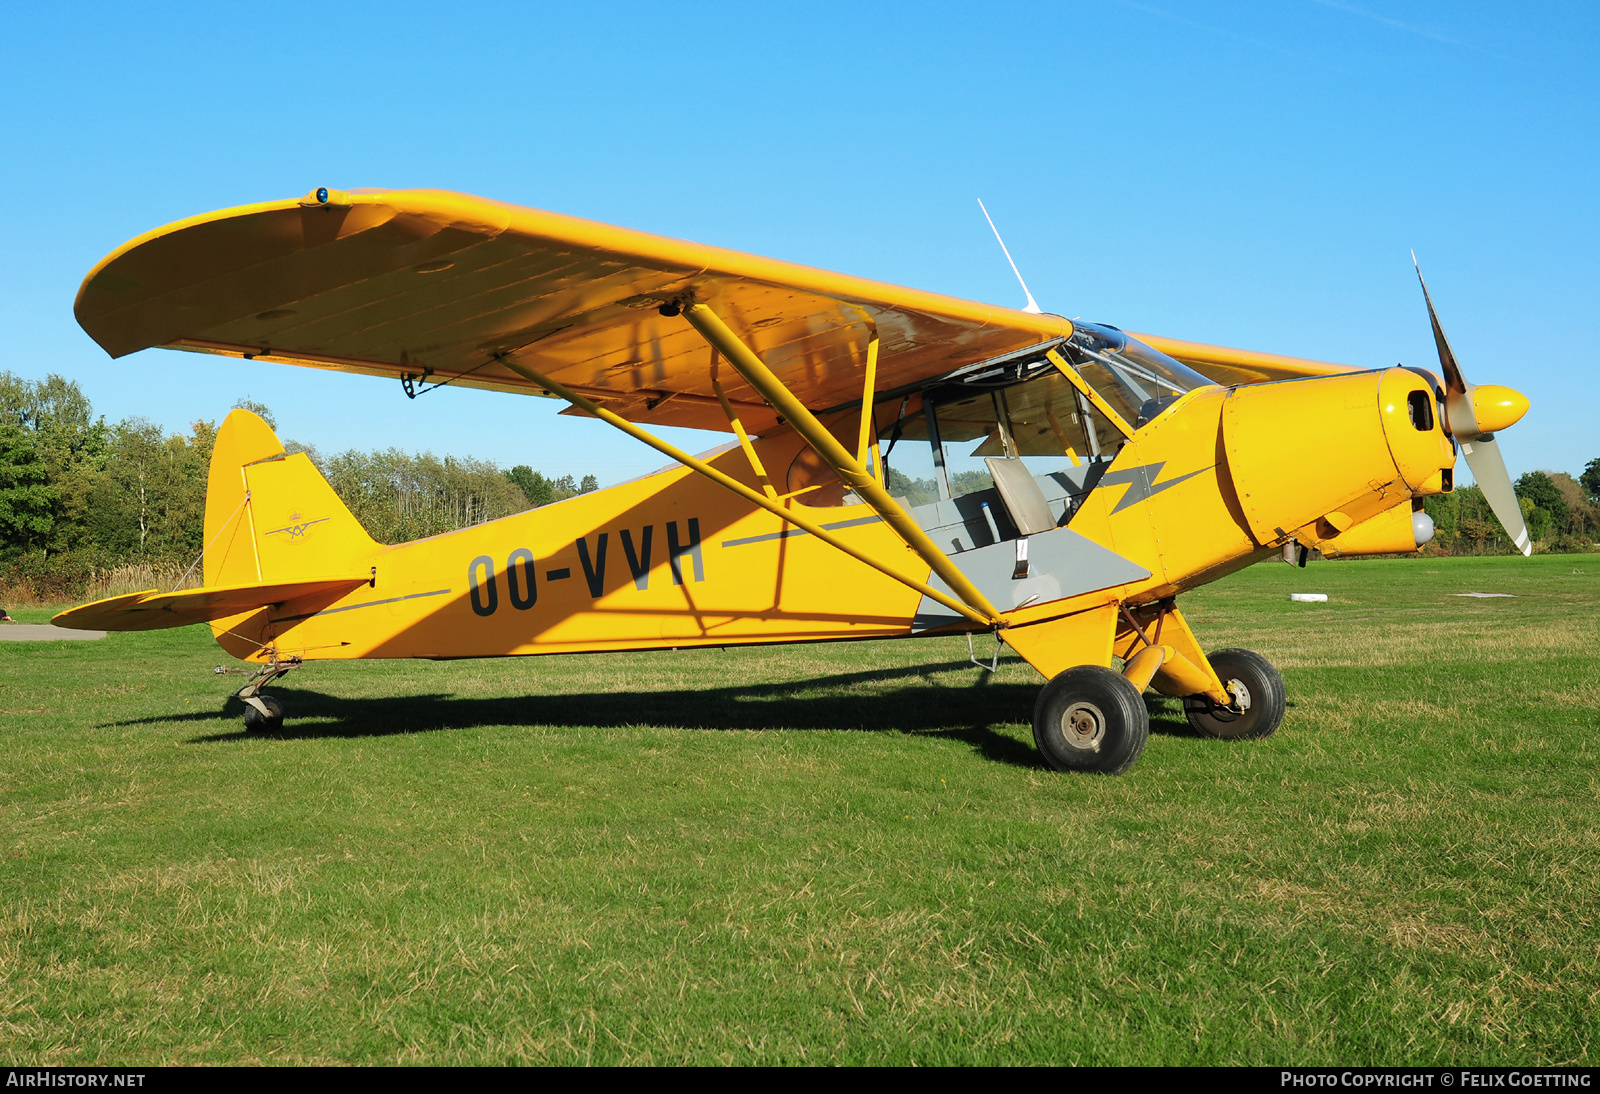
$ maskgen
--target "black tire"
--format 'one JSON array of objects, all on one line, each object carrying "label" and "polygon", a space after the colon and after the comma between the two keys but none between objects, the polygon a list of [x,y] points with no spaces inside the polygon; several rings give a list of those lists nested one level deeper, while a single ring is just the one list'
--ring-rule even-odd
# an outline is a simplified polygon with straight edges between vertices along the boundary
[{"label": "black tire", "polygon": [[281,729],[285,712],[280,701],[273,696],[266,694],[259,694],[256,698],[267,708],[268,714],[264,714],[252,704],[245,703],[244,723],[247,733],[263,733],[274,732]]},{"label": "black tire", "polygon": [[1036,744],[1045,762],[1055,770],[1119,774],[1131,767],[1145,748],[1149,731],[1148,711],[1137,688],[1121,675],[1108,668],[1090,665],[1067,669],[1049,681],[1036,700],[1033,722]]},{"label": "black tire", "polygon": [[1192,696],[1184,700],[1185,712],[1191,725],[1200,733],[1217,739],[1261,739],[1269,736],[1281,725],[1286,709],[1286,692],[1281,676],[1268,660],[1255,652],[1244,649],[1223,649],[1207,655],[1212,667],[1227,688],[1238,697],[1245,709],[1239,712],[1218,706],[1204,696]]}]

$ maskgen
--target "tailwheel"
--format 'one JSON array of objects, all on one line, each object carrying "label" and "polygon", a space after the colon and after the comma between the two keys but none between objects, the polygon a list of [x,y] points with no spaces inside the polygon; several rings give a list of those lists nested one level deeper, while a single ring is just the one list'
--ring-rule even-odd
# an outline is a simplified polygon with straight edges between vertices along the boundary
[{"label": "tailwheel", "polygon": [[1235,700],[1227,707],[1220,706],[1204,696],[1191,696],[1184,700],[1185,712],[1192,727],[1204,735],[1221,739],[1260,739],[1271,735],[1281,724],[1286,708],[1286,694],[1281,676],[1269,661],[1255,652],[1244,649],[1224,649],[1207,655],[1212,667]]},{"label": "tailwheel", "polygon": [[1149,736],[1148,712],[1137,688],[1120,674],[1103,666],[1085,665],[1065,670],[1046,683],[1036,702],[1033,721],[1036,744],[1046,763],[1055,770],[1119,774],[1131,767],[1141,753]]},{"label": "tailwheel", "polygon": [[258,693],[252,697],[245,699],[244,723],[247,732],[256,733],[274,732],[282,728],[284,709],[282,703],[274,696],[262,693]]}]

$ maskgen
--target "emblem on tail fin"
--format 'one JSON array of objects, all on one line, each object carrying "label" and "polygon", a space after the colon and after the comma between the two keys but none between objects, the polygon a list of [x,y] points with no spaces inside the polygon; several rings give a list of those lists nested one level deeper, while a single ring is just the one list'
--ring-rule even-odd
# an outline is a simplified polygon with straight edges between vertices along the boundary
[{"label": "emblem on tail fin", "polygon": [[306,537],[308,529],[317,524],[332,519],[328,517],[315,518],[310,520],[302,520],[302,514],[295,512],[291,512],[288,519],[290,523],[284,527],[267,531],[265,535],[285,534],[290,541],[300,540]]}]

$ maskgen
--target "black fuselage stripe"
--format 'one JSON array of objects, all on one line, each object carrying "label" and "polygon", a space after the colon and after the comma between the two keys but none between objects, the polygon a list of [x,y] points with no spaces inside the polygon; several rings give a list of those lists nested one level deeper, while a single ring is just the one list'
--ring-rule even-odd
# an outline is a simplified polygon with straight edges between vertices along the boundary
[{"label": "black fuselage stripe", "polygon": [[449,594],[449,588],[426,592],[409,594],[402,596],[364,602],[363,603],[327,609],[314,613],[278,618],[273,622],[288,622],[387,604],[418,598]]}]

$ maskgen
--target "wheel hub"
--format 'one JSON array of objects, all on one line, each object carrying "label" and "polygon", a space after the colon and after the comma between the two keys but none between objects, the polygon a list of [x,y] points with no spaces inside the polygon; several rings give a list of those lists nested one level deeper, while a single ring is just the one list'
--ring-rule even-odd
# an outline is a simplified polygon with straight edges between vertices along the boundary
[{"label": "wheel hub", "polygon": [[1251,707],[1251,695],[1247,686],[1240,680],[1236,678],[1230,678],[1226,683],[1226,689],[1234,698],[1233,707],[1240,714],[1247,712]]},{"label": "wheel hub", "polygon": [[1061,724],[1064,738],[1069,745],[1077,749],[1098,751],[1105,734],[1105,717],[1098,707],[1089,702],[1078,702],[1070,705],[1062,715]]}]

